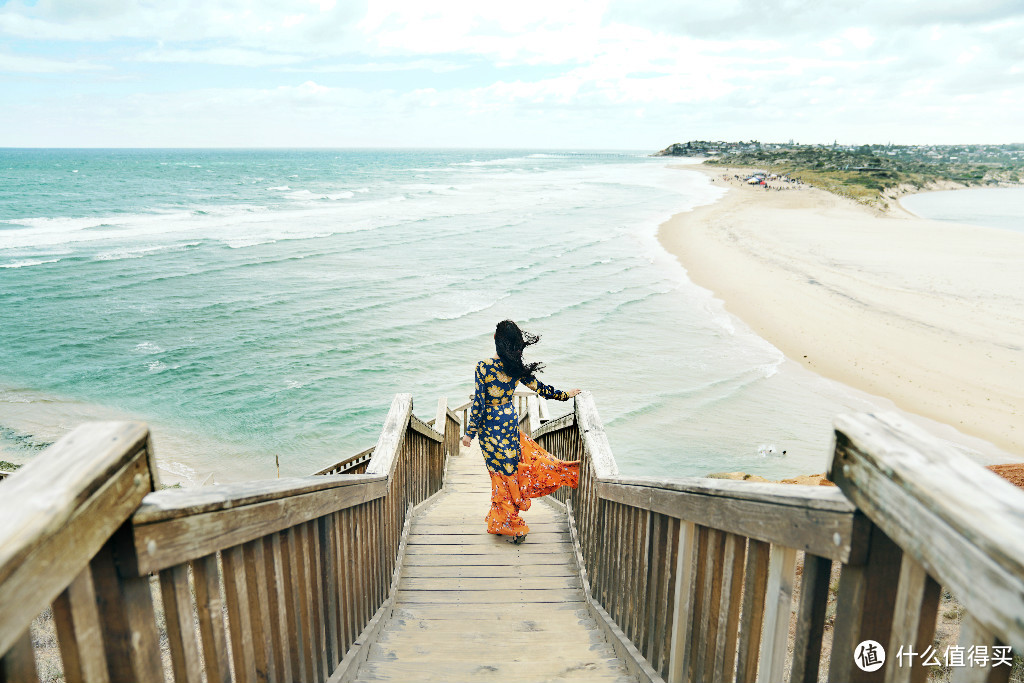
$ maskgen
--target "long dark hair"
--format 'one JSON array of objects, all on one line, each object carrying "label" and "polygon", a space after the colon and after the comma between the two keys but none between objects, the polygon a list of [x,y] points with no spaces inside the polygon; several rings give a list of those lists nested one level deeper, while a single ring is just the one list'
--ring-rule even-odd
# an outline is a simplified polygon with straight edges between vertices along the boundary
[{"label": "long dark hair", "polygon": [[514,379],[518,379],[532,376],[543,369],[543,365],[538,362],[524,364],[522,358],[524,349],[528,346],[539,343],[540,337],[521,330],[516,323],[510,320],[503,320],[497,324],[495,334],[495,348],[504,368],[504,371]]}]

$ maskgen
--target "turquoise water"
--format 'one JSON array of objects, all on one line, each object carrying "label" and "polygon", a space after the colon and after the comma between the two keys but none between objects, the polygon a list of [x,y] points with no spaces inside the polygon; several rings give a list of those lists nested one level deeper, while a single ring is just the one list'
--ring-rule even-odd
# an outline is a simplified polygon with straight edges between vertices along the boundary
[{"label": "turquoise water", "polygon": [[[439,395],[455,406],[469,399],[474,362],[493,353],[493,324],[510,317],[544,338],[531,357],[548,363],[541,379],[558,387],[591,389],[624,473],[684,475],[739,469],[777,477],[825,469],[833,414],[872,407],[868,398],[800,370],[732,317],[657,244],[656,229],[671,214],[714,201],[721,193],[702,176],[635,153],[577,153],[513,150],[329,150],[307,151],[113,150],[0,150],[0,456],[24,462],[41,444],[87,418],[130,415],[151,422],[162,468],[195,481],[212,473],[217,481],[272,476],[277,454],[283,475],[308,473],[373,444],[394,393],[411,392],[418,415],[431,417]],[[557,415],[569,404],[550,404]]]}]

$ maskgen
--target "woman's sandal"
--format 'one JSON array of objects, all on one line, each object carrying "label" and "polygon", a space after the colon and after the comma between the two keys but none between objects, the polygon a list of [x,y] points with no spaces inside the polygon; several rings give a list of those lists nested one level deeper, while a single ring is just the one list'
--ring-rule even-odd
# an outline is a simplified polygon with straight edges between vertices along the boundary
[{"label": "woman's sandal", "polygon": [[515,545],[519,545],[524,542],[526,538],[526,534],[522,534],[524,535],[520,535],[512,536],[507,538],[506,541]]}]

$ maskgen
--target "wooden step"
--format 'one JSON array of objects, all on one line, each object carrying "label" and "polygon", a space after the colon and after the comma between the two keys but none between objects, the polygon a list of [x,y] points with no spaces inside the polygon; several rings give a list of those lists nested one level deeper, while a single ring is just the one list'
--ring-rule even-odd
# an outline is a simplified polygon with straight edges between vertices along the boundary
[{"label": "wooden step", "polygon": [[437,662],[367,661],[360,669],[357,681],[401,681],[407,683],[453,683],[457,681],[494,681],[524,683],[531,681],[582,681],[626,683],[636,683],[635,679],[627,675],[621,663],[615,659],[588,660],[576,658],[567,659],[555,658],[525,662],[501,662],[484,658],[477,662],[443,661]]},{"label": "wooden step", "polygon": [[578,571],[575,564],[567,562],[563,564],[543,564],[497,565],[488,564],[480,565],[466,565],[404,566],[401,576],[402,580],[409,578],[513,578],[530,577],[534,578],[549,577],[578,577]]},{"label": "wooden step", "polygon": [[400,590],[422,590],[490,592],[496,589],[517,590],[558,589],[581,589],[579,576],[552,577],[513,576],[515,577],[433,577],[425,578],[403,577],[400,583]]},{"label": "wooden step", "polygon": [[490,482],[477,451],[475,457],[451,459],[445,487],[439,496],[411,522],[392,615],[374,642],[367,644],[367,659],[357,671],[357,682],[398,681],[405,683],[473,683],[484,680],[505,683],[538,683],[552,681],[607,683],[634,683],[593,618],[584,597],[573,548],[564,514],[538,500],[523,516],[531,530],[524,545],[508,544],[505,538],[486,533],[485,517],[490,507]]}]

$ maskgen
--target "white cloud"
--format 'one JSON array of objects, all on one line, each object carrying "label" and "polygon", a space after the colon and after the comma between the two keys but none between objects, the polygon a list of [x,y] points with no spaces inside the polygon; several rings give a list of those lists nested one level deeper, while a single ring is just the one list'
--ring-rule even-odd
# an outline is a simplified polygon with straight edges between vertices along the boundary
[{"label": "white cloud", "polygon": [[[205,129],[181,124],[199,118],[234,142],[243,134],[266,135],[272,124],[281,144],[304,144],[293,126],[298,120],[320,144],[347,144],[337,128],[365,143],[358,130],[377,131],[386,144],[388,132],[400,144],[470,144],[475,131],[490,131],[504,138],[533,135],[540,139],[576,139],[586,134],[594,147],[641,129],[672,139],[680,129],[710,137],[811,138],[811,130],[823,138],[908,139],[978,115],[974,129],[987,135],[1018,136],[1006,115],[983,104],[1024,102],[1021,64],[1024,60],[1024,7],[1019,0],[935,0],[927,6],[881,0],[804,2],[800,0],[718,0],[714,3],[605,0],[523,0],[515,5],[457,0],[412,3],[406,0],[294,0],[193,0],[147,5],[121,0],[16,0],[0,6],[0,36],[32,42],[36,53],[46,40],[87,47],[89,59],[0,54],[0,71],[64,73],[109,67],[104,75],[143,74],[149,61],[252,67],[270,88],[218,90],[200,87],[176,100],[178,88],[160,75],[140,78],[135,95],[101,98],[120,125],[103,135],[129,134],[129,129],[163,137],[180,128],[180,144],[204,144]],[[78,100],[60,106],[89,109],[96,105]],[[373,79],[345,77],[357,73],[378,73]],[[358,89],[338,85],[370,82]]]},{"label": "white cloud", "polygon": [[256,67],[293,64],[306,60],[306,58],[298,55],[279,54],[240,48],[213,48],[211,49],[162,49],[145,51],[137,54],[133,59],[143,62],[172,63],[196,63]]},{"label": "white cloud", "polygon": [[456,64],[451,62],[431,59],[420,59],[409,61],[385,62],[345,63],[311,65],[299,67],[286,67],[279,70],[287,72],[320,73],[362,73],[406,71],[429,71],[435,73],[443,73],[461,70],[467,68],[466,65]]},{"label": "white cloud", "polygon": [[875,43],[875,39],[870,30],[863,27],[851,27],[843,32],[843,37],[851,44],[855,47],[862,50],[870,47]]},{"label": "white cloud", "polygon": [[106,66],[79,60],[69,61],[35,56],[6,54],[0,53],[0,72],[31,73],[41,74],[46,73],[73,73],[87,71],[106,70]]}]

